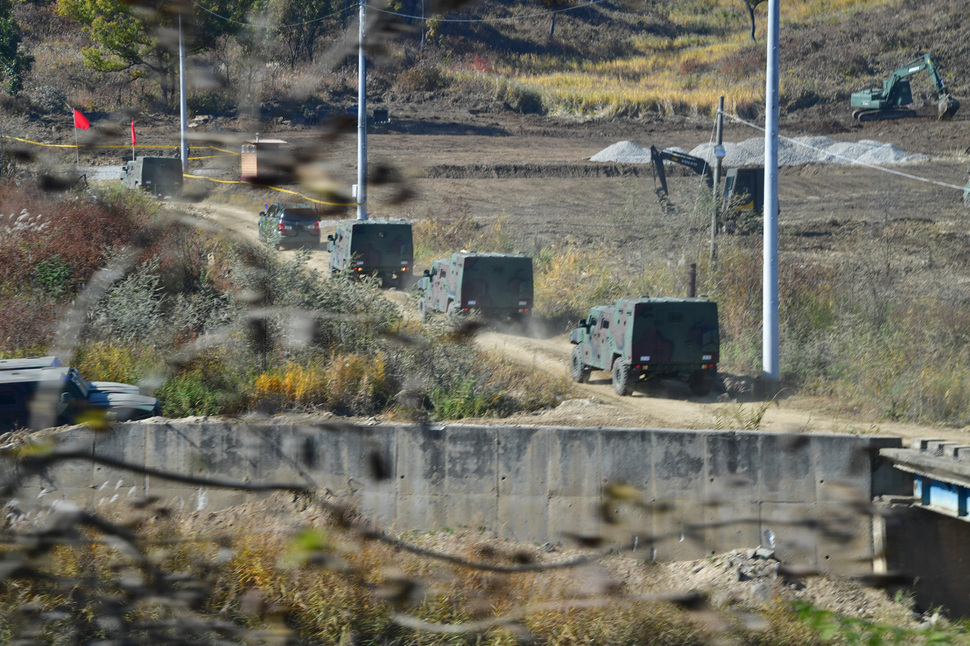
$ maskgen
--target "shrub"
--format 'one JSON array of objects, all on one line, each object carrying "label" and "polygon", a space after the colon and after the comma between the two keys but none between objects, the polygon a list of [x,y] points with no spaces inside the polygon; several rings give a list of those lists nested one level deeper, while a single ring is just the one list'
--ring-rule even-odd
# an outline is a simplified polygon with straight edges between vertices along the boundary
[{"label": "shrub", "polygon": [[42,349],[48,344],[53,333],[54,325],[59,308],[49,297],[32,295],[16,296],[0,296],[0,352],[14,353],[28,355],[45,353]]},{"label": "shrub", "polygon": [[124,344],[108,342],[95,342],[81,345],[74,354],[71,364],[90,380],[111,381],[136,384],[152,376],[160,370],[157,352],[149,346],[138,344]]},{"label": "shrub", "polygon": [[469,214],[467,204],[459,195],[456,199],[445,195],[442,199],[443,209],[429,212],[414,224],[415,256],[419,259],[435,258],[444,255],[449,255],[457,250],[464,249],[486,252],[512,252],[515,248],[515,242],[507,228],[508,222],[507,217],[499,216],[487,224],[476,220]]},{"label": "shrub", "polygon": [[342,353],[331,357],[326,361],[316,360],[306,364],[288,363],[283,369],[270,371],[259,375],[256,380],[252,397],[253,405],[260,410],[276,410],[290,408],[324,408],[350,414],[370,414],[382,410],[390,395],[390,386],[386,372],[386,362],[381,354],[371,357],[356,354]]},{"label": "shrub", "polygon": [[409,68],[397,75],[394,82],[396,89],[402,92],[434,92],[447,88],[447,80],[437,67],[426,65],[417,65]]}]

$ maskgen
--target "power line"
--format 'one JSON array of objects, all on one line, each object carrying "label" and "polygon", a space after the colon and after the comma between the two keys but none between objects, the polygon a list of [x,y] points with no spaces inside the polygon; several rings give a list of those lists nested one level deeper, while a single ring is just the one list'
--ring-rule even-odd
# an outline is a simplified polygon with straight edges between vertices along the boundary
[{"label": "power line", "polygon": [[[374,11],[412,21],[426,22],[433,21],[440,23],[456,23],[475,24],[527,20],[581,9],[591,6],[603,4],[607,0],[592,0],[583,4],[557,9],[552,9],[535,13],[501,18],[485,18],[471,19],[439,18],[406,14],[382,9],[371,9]],[[216,18],[236,25],[256,29],[273,30],[303,26],[331,18],[348,12],[355,7],[346,8],[309,20],[290,24],[274,26],[255,24],[250,22],[237,20],[217,13],[193,0],[193,4],[201,10]]]},{"label": "power line", "polygon": [[502,18],[459,19],[439,18],[411,15],[380,9],[375,9],[377,12],[398,17],[409,20],[429,22],[427,21],[433,21],[441,23],[482,23],[505,22],[530,19],[566,12],[602,4],[607,0],[590,0],[592,1],[579,5],[557,9],[552,9],[536,13]]},{"label": "power line", "polygon": [[271,26],[269,25],[262,25],[236,20],[230,17],[219,14],[198,3],[193,0],[193,4],[203,11],[218,19],[237,25],[254,29],[275,30],[303,26],[319,22],[348,12],[354,7],[340,9],[329,14],[305,21],[288,24]]}]

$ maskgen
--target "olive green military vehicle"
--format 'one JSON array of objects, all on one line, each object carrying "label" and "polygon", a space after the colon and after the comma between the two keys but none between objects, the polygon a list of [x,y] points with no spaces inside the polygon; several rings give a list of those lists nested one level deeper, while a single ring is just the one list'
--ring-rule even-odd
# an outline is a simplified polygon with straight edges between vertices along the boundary
[{"label": "olive green military vehicle", "polygon": [[126,163],[122,166],[121,181],[126,188],[133,189],[140,188],[159,198],[169,197],[173,199],[181,199],[183,187],[183,176],[181,158],[164,157],[138,156],[133,160]]},{"label": "olive green military vehicle", "polygon": [[614,388],[618,395],[630,395],[637,380],[673,378],[685,381],[694,395],[703,396],[710,392],[715,381],[719,356],[719,330],[716,303],[702,298],[642,298],[621,298],[613,304],[591,308],[588,317],[580,320],[577,328],[571,331],[570,340],[575,345],[571,357],[571,375],[575,382],[586,383],[592,370],[610,371]]},{"label": "olive green military vehicle", "polygon": [[384,286],[406,287],[411,281],[413,257],[413,237],[411,224],[402,220],[359,220],[338,225],[333,235],[329,235],[327,247],[330,253],[329,266],[332,273],[349,271],[354,275],[377,275]]},{"label": "olive green military vehicle", "polygon": [[533,306],[533,267],[531,258],[517,254],[483,253],[462,251],[432,262],[432,267],[424,272],[418,287],[420,294],[418,305],[420,319],[425,320],[432,311],[443,312],[453,321],[470,315],[493,321],[507,321],[523,323],[530,319]]}]

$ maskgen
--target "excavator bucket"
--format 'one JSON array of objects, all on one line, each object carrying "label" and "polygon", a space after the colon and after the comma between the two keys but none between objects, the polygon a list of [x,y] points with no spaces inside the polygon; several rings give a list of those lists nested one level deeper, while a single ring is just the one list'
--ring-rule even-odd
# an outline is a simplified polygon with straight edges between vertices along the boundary
[{"label": "excavator bucket", "polygon": [[947,120],[953,117],[960,107],[960,102],[957,100],[947,95],[945,95],[940,98],[938,105],[938,120]]}]

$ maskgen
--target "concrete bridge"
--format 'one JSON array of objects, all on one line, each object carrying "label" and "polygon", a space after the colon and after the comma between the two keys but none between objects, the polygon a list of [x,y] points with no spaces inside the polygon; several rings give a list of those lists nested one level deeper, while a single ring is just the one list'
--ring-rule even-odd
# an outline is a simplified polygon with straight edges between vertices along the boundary
[{"label": "concrete bridge", "polygon": [[[322,490],[354,506],[372,524],[390,531],[486,528],[495,535],[530,542],[559,542],[571,535],[607,535],[640,557],[661,560],[693,559],[737,548],[770,547],[783,562],[843,575],[903,571],[920,577],[916,585],[947,591],[945,604],[928,588],[930,602],[960,614],[970,614],[970,599],[959,548],[967,523],[921,508],[913,497],[914,473],[900,438],[830,434],[785,434],[740,431],[448,425],[434,426],[215,422],[200,421],[128,423],[101,434],[78,428],[59,431],[56,439],[77,458],[57,463],[39,474],[23,474],[12,461],[0,466],[19,480],[19,506],[34,507],[62,498],[100,509],[152,494],[190,511],[222,508],[246,501],[254,494],[214,484],[216,480],[246,483],[281,483]],[[634,505],[609,498],[604,492],[616,482],[640,492]],[[164,478],[165,472],[203,479],[191,485]],[[939,555],[952,542],[954,560],[941,561],[919,555]],[[130,464],[146,471],[138,473],[112,464]],[[933,547],[927,550],[924,537],[932,535]]]}]

